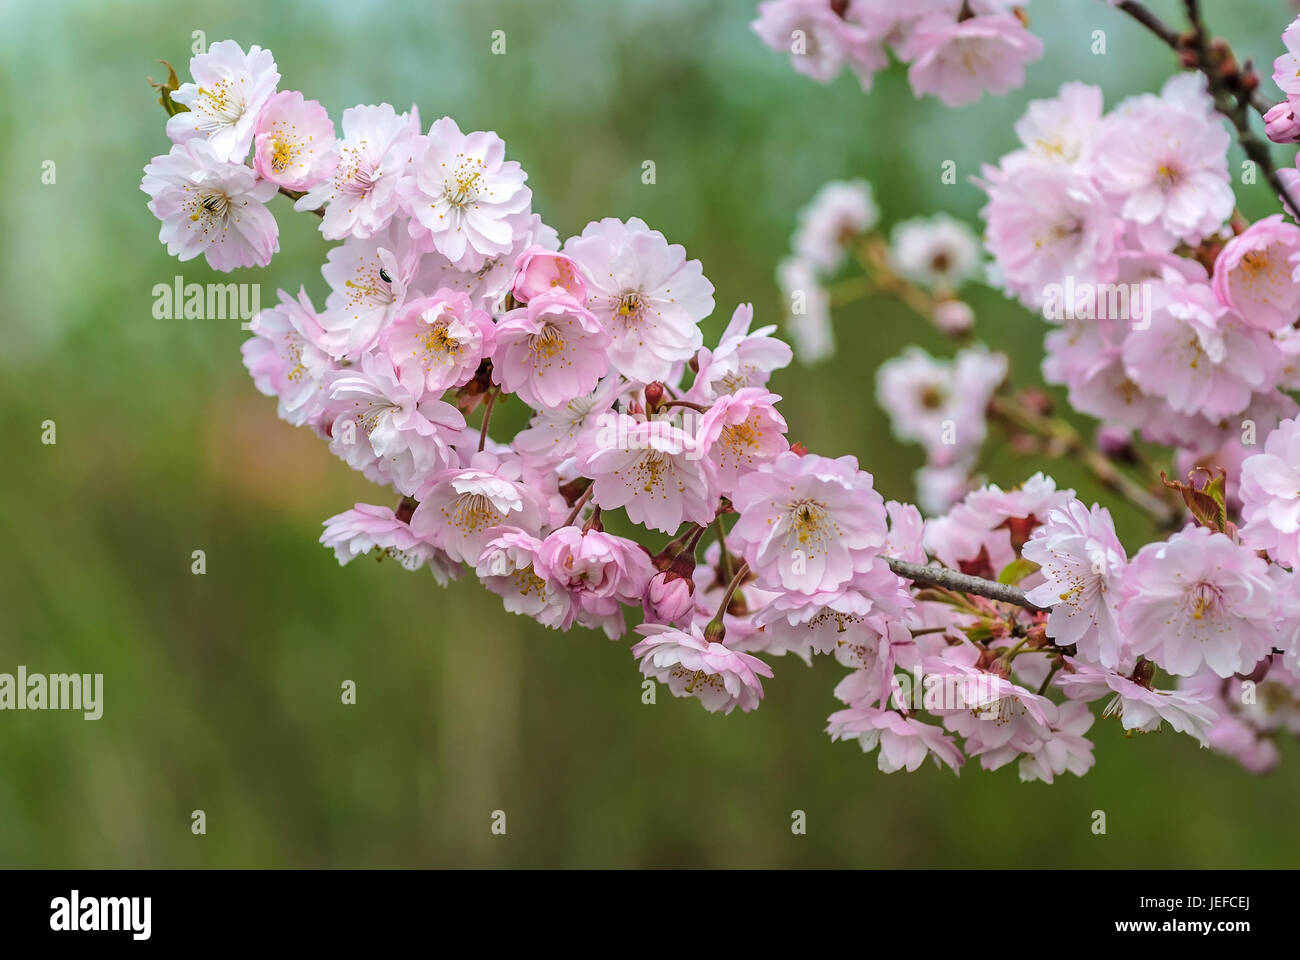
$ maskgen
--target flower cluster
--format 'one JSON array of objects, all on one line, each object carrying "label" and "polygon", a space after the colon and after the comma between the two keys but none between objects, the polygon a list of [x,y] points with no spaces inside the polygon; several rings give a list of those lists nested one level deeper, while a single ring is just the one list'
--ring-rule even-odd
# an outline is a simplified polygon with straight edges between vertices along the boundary
[{"label": "flower cluster", "polygon": [[[560,631],[578,626],[623,639],[632,613],[640,672],[715,713],[757,708],[774,657],[833,656],[845,669],[827,731],[876,752],[880,769],[1014,765],[1026,781],[1083,773],[1093,765],[1090,701],[1132,732],[1172,727],[1262,770],[1275,759],[1274,736],[1300,728],[1300,420],[1284,420],[1240,470],[1238,525],[1221,478],[1201,487],[1177,484],[1193,519],[1130,555],[1104,507],[1085,504],[1042,473],[1011,489],[970,483],[990,404],[1007,374],[1005,358],[973,346],[945,364],[916,349],[881,368],[877,388],[899,435],[925,447],[935,516],[883,498],[855,456],[823,456],[793,442],[770,382],[793,352],[742,303],[711,347],[701,326],[714,310],[714,290],[698,261],[637,218],[595,220],[564,241],[534,213],[526,175],[497,136],[381,105],[347,109],[337,131],[319,103],[282,90],[271,53],[225,40],[191,61],[192,82],[170,90],[170,152],[147,165],[143,185],[169,251],[183,258],[204,254],[216,269],[266,264],[279,246],[269,200],[283,192],[335,243],[321,269],[330,292],[319,308],[304,289],[256,315],[242,356],[257,389],[276,399],[282,419],[315,432],[338,457],[385,491],[390,505],[359,504],[328,519],[321,539],[343,565],[360,556],[391,558],[444,584],[470,572],[513,613]],[[1218,193],[1217,136],[1200,92],[1181,82],[1095,121],[1099,125],[1165,122],[1180,150],[1160,155],[1165,181],[1143,181],[1145,144],[1130,145],[1127,162],[1106,161],[1071,115],[1058,150],[1048,148],[1050,110],[1036,105],[1021,132],[1027,147],[988,175],[990,248],[1006,289],[1032,304],[1063,269],[1092,277],[1158,276],[1161,291],[1147,323],[1124,333],[1118,361],[1136,391],[1209,426],[1248,409],[1286,414],[1278,364],[1297,305],[1269,266],[1292,252],[1281,220],[1264,221],[1219,248],[1208,272],[1189,251],[1218,232],[1204,204]],[[935,318],[979,260],[968,230],[945,218],[899,225],[891,247],[870,233],[878,217],[869,186],[831,184],[803,215],[784,277],[805,271],[811,293],[852,252]],[[1030,263],[1015,258],[1042,221],[1070,233]],[[1063,328],[1108,344],[1118,328],[1094,312]],[[507,403],[527,409],[527,426],[507,437],[491,414]],[[928,21],[897,18],[880,36],[915,43]],[[995,29],[1000,12],[970,3],[978,15],[953,20]],[[830,11],[869,21],[885,4],[857,3]],[[1200,353],[1189,374],[1172,368],[1194,340]],[[631,537],[606,532],[604,521],[620,510]],[[947,4],[917,3],[917,12],[954,17]]]},{"label": "flower cluster", "polygon": [[871,186],[865,179],[826,183],[799,213],[789,256],[777,267],[777,279],[786,300],[786,328],[795,344],[797,355],[802,363],[814,364],[835,353],[835,340],[831,322],[832,297],[828,285],[849,261],[865,270],[878,286],[909,289],[920,312],[929,316],[937,327],[952,336],[967,333],[975,322],[971,306],[956,297],[960,288],[977,274],[982,260],[979,240],[967,224],[943,214],[913,219],[895,224],[888,242],[874,230],[880,217]]},{"label": "flower cluster", "polygon": [[823,83],[831,82],[847,65],[865,90],[870,90],[875,74],[889,65],[888,50],[909,67],[907,76],[915,96],[932,95],[949,107],[973,103],[986,92],[1001,96],[1024,84],[1026,66],[1043,56],[1043,43],[1025,28],[1023,13],[1012,0],[918,0],[906,4],[892,0],[766,0],[758,5],[758,17],[751,26],[766,45],[778,52],[789,53],[794,69]]}]

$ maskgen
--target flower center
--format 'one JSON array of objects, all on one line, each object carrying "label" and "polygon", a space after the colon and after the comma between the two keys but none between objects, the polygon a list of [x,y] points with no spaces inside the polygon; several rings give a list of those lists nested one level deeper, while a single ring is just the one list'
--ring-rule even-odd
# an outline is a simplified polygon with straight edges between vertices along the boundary
[{"label": "flower center", "polygon": [[275,172],[282,173],[294,163],[297,152],[296,145],[291,141],[281,136],[277,135],[272,143],[271,166]]},{"label": "flower center", "polygon": [[467,493],[458,497],[453,508],[447,516],[449,521],[463,532],[472,533],[497,525],[504,516],[496,507],[490,498],[480,493]]},{"label": "flower center", "polygon": [[461,208],[474,204],[482,193],[484,169],[482,159],[468,158],[461,155],[460,163],[454,176],[449,178],[444,184],[444,194],[448,203],[454,207]]},{"label": "flower center", "polygon": [[197,222],[202,218],[213,220],[223,220],[227,215],[231,206],[230,198],[223,192],[214,190],[208,190],[198,194],[198,202],[194,212],[190,217],[191,221]]},{"label": "flower center", "polygon": [[618,316],[639,319],[644,305],[639,291],[627,291],[622,295],[617,308]]},{"label": "flower center", "polygon": [[1215,585],[1202,581],[1194,585],[1190,593],[1191,608],[1191,616],[1198,621],[1208,616],[1213,616],[1221,605],[1222,597],[1220,591]]},{"label": "flower center", "polygon": [[229,79],[222,79],[210,88],[206,87],[198,87],[198,97],[195,103],[196,112],[200,116],[198,127],[209,135],[222,128],[235,125],[245,113],[245,101],[240,90],[232,88]]},{"label": "flower center", "polygon": [[528,348],[534,362],[548,362],[563,354],[565,345],[564,335],[555,327],[548,324],[538,333],[530,336],[528,340]]}]

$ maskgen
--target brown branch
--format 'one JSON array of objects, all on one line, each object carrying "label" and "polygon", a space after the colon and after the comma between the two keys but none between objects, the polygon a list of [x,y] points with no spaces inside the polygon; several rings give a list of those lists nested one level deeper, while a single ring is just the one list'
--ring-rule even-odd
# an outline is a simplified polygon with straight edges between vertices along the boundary
[{"label": "brown branch", "polygon": [[[300,198],[305,195],[305,192],[291,190],[283,186],[279,186],[278,192],[295,202]],[[323,218],[325,211],[324,204],[306,212],[312,212],[319,217]]]},{"label": "brown branch", "polygon": [[926,565],[885,557],[887,564],[896,575],[922,585],[943,588],[961,593],[975,595],[997,601],[1016,605],[1035,612],[1044,612],[1050,608],[1041,607],[1029,601],[1024,591],[1018,587],[962,573],[934,564]]}]

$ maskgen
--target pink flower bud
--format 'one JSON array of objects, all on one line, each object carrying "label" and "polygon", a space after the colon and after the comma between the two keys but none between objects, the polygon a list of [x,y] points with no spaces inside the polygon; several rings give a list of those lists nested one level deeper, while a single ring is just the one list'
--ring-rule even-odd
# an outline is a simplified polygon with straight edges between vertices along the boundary
[{"label": "pink flower bud", "polygon": [[516,261],[516,269],[512,292],[516,300],[522,303],[539,294],[559,289],[568,292],[578,304],[585,303],[587,295],[586,285],[579,267],[572,258],[537,245],[533,245],[520,254]]},{"label": "pink flower bud", "polygon": [[1266,134],[1270,140],[1276,143],[1283,144],[1300,142],[1300,124],[1294,115],[1292,105],[1289,100],[1280,102],[1269,109],[1264,115]]},{"label": "pink flower bud", "polygon": [[693,592],[694,588],[693,581],[669,571],[657,573],[649,582],[643,597],[643,608],[647,622],[666,624],[685,624],[694,610]]},{"label": "pink flower bud", "polygon": [[966,302],[959,300],[944,300],[936,305],[933,318],[935,325],[943,332],[951,335],[962,334],[972,328],[975,317],[972,309]]}]

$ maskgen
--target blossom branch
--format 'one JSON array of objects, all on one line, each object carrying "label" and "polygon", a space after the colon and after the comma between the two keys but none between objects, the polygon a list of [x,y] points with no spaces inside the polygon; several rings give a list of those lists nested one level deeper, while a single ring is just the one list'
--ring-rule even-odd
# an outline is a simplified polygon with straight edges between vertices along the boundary
[{"label": "blossom branch", "polygon": [[1188,0],[1186,7],[1191,25],[1190,31],[1183,35],[1177,33],[1137,0],[1123,0],[1116,6],[1144,26],[1181,56],[1184,63],[1204,74],[1216,110],[1232,124],[1243,151],[1264,173],[1269,185],[1286,208],[1292,211],[1300,210],[1280,176],[1272,160],[1267,141],[1250,130],[1248,109],[1252,109],[1263,115],[1269,106],[1255,91],[1256,80],[1248,64],[1245,73],[1238,68],[1229,46],[1221,40],[1210,43],[1198,3]]},{"label": "blossom branch", "polygon": [[1048,608],[1041,607],[1029,601],[1024,591],[1018,587],[966,574],[937,565],[926,565],[885,557],[886,562],[895,574],[918,584],[946,589],[1019,606],[1034,612],[1045,612]]},{"label": "blossom branch", "polygon": [[1077,457],[1099,482],[1147,513],[1162,527],[1172,526],[1179,518],[1177,510],[1167,501],[1153,494],[1118,469],[1111,460],[1087,443],[1073,426],[1063,419],[1044,416],[1028,409],[1013,399],[1004,395],[995,395],[990,403],[989,411],[992,416],[1014,427],[1057,443],[1062,451]]},{"label": "blossom branch", "polygon": [[[156,83],[150,78],[146,78],[150,85],[160,91],[160,103],[170,116],[187,108],[171,99],[171,92],[177,88],[179,82],[174,70],[167,61],[158,61],[168,66],[169,70],[169,80],[162,83]],[[295,202],[305,195],[305,191],[293,190],[283,186],[278,186],[278,193]],[[325,207],[322,205],[310,211],[322,219],[325,214]],[[251,163],[246,164],[251,167]]]}]

